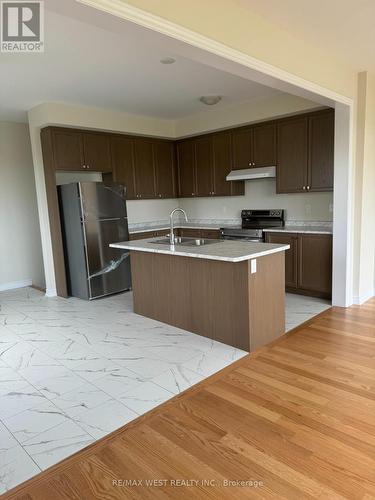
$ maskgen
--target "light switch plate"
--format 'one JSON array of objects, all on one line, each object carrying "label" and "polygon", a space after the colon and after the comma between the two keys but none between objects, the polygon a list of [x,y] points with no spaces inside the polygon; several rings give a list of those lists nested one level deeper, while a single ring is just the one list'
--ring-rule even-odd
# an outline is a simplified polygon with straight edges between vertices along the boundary
[{"label": "light switch plate", "polygon": [[256,259],[253,259],[249,262],[251,262],[251,274],[255,274],[257,271],[257,263]]}]

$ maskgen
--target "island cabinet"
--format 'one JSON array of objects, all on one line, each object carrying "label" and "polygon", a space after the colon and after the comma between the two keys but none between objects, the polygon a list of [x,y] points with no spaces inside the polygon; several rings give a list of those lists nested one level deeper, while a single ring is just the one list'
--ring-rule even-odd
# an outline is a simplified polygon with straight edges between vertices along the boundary
[{"label": "island cabinet", "polygon": [[290,245],[290,249],[286,251],[285,260],[285,280],[286,290],[289,292],[326,298],[331,298],[332,278],[332,236],[328,234],[288,233],[267,232],[265,239],[266,243],[285,244]]},{"label": "island cabinet", "polygon": [[[284,255],[283,251],[256,258],[256,273],[252,268],[250,259],[238,262],[198,258],[169,253],[156,253],[143,251],[140,243],[134,242],[124,246],[130,250],[134,307],[136,313],[247,351],[252,351],[274,340],[285,332],[285,306]],[[137,251],[131,245],[138,245]]]},{"label": "island cabinet", "polygon": [[276,166],[276,126],[274,122],[267,122],[250,127],[241,128],[233,130],[233,169],[241,169],[257,167]]},{"label": "island cabinet", "polygon": [[326,191],[333,190],[334,142],[334,111],[330,109],[305,115],[279,120],[277,124],[277,193],[283,193]]}]

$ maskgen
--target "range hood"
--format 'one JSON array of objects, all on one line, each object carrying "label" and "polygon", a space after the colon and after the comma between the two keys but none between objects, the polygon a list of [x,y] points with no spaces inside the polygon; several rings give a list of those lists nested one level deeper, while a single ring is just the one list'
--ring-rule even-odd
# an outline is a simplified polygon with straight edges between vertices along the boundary
[{"label": "range hood", "polygon": [[250,180],[264,178],[276,178],[276,166],[271,166],[269,167],[256,167],[244,169],[237,170],[233,170],[227,175],[226,180],[229,181]]}]

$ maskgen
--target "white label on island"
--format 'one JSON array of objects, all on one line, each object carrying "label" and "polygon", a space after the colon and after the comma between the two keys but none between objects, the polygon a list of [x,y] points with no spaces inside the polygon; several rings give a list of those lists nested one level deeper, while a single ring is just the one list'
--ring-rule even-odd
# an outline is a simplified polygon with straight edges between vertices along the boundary
[{"label": "white label on island", "polygon": [[257,271],[257,263],[256,259],[252,259],[251,262],[251,274],[255,274]]}]

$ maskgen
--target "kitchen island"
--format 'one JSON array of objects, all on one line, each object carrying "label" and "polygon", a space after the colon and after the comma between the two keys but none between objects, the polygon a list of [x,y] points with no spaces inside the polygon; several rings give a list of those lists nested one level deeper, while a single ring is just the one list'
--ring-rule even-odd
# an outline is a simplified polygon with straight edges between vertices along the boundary
[{"label": "kitchen island", "polygon": [[152,238],[143,240],[129,241],[111,244],[113,248],[125,250],[130,252],[134,309],[136,313],[189,331],[250,352],[270,342],[285,332],[285,252],[290,246],[284,245],[222,240],[206,240],[206,244],[195,245],[194,240],[187,240],[172,246],[168,244],[166,239]]}]

